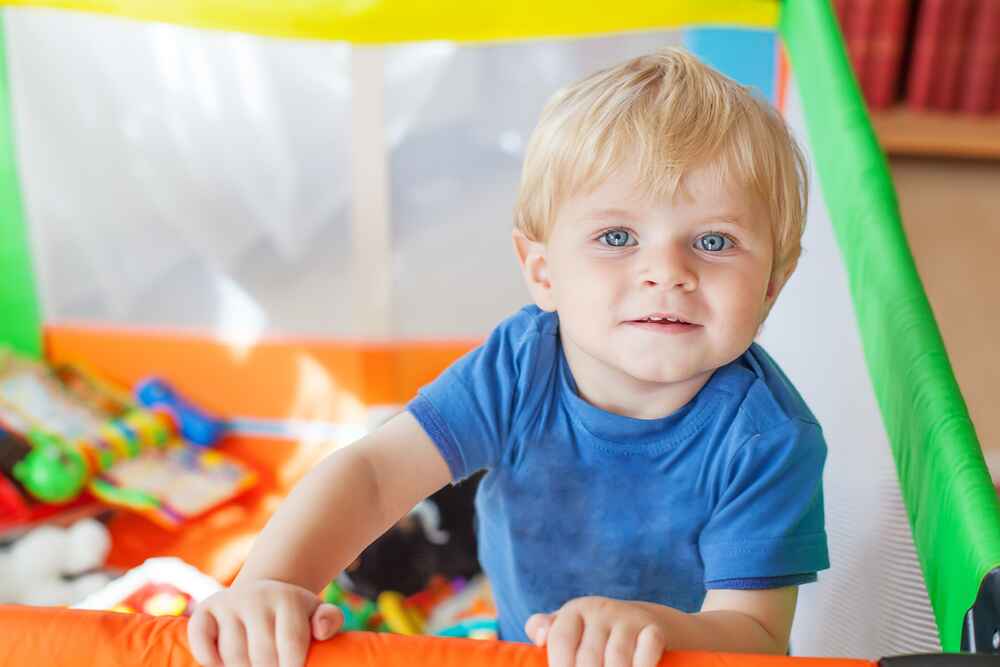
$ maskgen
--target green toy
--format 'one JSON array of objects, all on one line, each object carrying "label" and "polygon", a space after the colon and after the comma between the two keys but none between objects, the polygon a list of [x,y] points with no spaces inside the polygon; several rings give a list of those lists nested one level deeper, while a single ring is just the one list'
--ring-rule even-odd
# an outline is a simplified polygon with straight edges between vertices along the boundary
[{"label": "green toy", "polygon": [[343,590],[336,582],[332,581],[322,592],[323,600],[340,608],[344,615],[343,631],[350,631],[381,630],[377,628],[368,627],[376,614],[377,608],[374,602]]},{"label": "green toy", "polygon": [[31,452],[13,467],[13,476],[35,497],[47,503],[62,503],[73,499],[81,492],[87,482],[88,474],[87,464],[80,452],[73,448],[64,446],[59,439],[33,428],[28,433],[28,437],[33,447]]}]

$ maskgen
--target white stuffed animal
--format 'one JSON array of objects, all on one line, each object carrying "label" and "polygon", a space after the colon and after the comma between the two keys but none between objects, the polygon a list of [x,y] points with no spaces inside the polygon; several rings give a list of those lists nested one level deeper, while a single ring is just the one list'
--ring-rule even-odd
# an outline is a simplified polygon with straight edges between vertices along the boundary
[{"label": "white stuffed animal", "polygon": [[0,551],[0,603],[12,603],[32,605],[69,605],[104,587],[111,579],[104,573],[92,572],[103,565],[110,549],[110,535],[105,525],[93,519],[82,519],[67,529],[45,526],[34,529],[16,542],[8,549]]}]

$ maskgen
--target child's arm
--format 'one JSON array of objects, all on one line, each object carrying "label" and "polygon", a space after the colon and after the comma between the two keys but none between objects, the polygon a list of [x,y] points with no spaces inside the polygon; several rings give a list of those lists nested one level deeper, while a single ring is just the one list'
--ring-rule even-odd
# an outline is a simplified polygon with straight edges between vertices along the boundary
[{"label": "child's arm", "polygon": [[689,614],[659,604],[615,600],[601,597],[589,597],[572,600],[554,614],[535,614],[526,623],[526,633],[537,644],[547,646],[550,667],[589,667],[595,665],[610,667],[655,667],[664,650],[698,650],[786,654],[797,596],[797,586],[763,590],[709,590],[699,613]]},{"label": "child's arm", "polygon": [[188,627],[192,653],[201,664],[263,664],[298,665],[303,662],[311,636],[321,640],[334,633],[342,620],[334,608],[320,604],[316,593],[373,541],[420,501],[451,480],[449,469],[431,440],[410,413],[403,413],[360,441],[327,457],[294,488],[258,537],[245,564],[232,587],[217,594],[200,604]]},{"label": "child's arm", "polygon": [[789,586],[781,588],[758,590],[738,590],[716,589],[708,590],[700,612],[694,615],[705,634],[701,638],[708,646],[709,650],[739,652],[772,653],[784,655],[788,652],[789,640],[796,607],[798,586]]},{"label": "child's arm", "polygon": [[411,414],[402,413],[362,440],[331,455],[305,476],[284,501],[258,538],[234,585],[260,579],[285,581],[318,592],[338,573],[355,559],[362,550],[393,525],[419,502],[450,481],[450,472],[436,447]]}]

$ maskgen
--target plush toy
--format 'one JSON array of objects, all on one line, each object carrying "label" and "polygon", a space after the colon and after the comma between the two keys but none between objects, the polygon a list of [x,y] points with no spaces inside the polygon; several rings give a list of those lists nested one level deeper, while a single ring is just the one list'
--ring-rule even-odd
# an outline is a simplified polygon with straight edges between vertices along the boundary
[{"label": "plush toy", "polygon": [[[408,596],[425,590],[435,576],[450,580],[457,578],[468,579],[481,572],[478,561],[474,522],[474,498],[482,472],[456,485],[447,485],[418,505],[404,518],[365,549],[343,574],[343,582],[349,590],[372,601],[386,590]],[[400,406],[388,405],[368,408],[366,430],[373,431],[400,411]]]},{"label": "plush toy", "polygon": [[0,603],[12,603],[32,605],[69,605],[104,587],[111,580],[108,575],[97,571],[104,563],[110,548],[110,535],[104,524],[93,519],[82,519],[67,529],[50,526],[39,527],[26,534],[10,547],[0,551]]},{"label": "plush toy", "polygon": [[356,561],[347,569],[345,582],[352,591],[367,598],[376,599],[381,592],[395,591],[407,596],[426,589],[435,575],[450,580],[457,578],[469,579],[480,572],[474,526],[474,497],[481,473],[457,485],[446,486],[421,503],[409,514],[362,552]]}]

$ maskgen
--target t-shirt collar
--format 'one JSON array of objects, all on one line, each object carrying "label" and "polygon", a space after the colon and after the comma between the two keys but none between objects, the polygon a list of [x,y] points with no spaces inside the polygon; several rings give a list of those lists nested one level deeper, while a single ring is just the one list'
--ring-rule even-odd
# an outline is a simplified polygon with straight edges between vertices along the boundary
[{"label": "t-shirt collar", "polygon": [[706,424],[712,414],[710,409],[717,401],[719,394],[716,387],[725,375],[725,367],[719,369],[689,402],[672,413],[661,418],[643,419],[614,414],[591,404],[579,396],[577,386],[561,345],[557,340],[559,359],[560,393],[576,419],[592,435],[605,441],[624,444],[640,444],[654,442],[665,444],[674,444],[690,439]]}]

